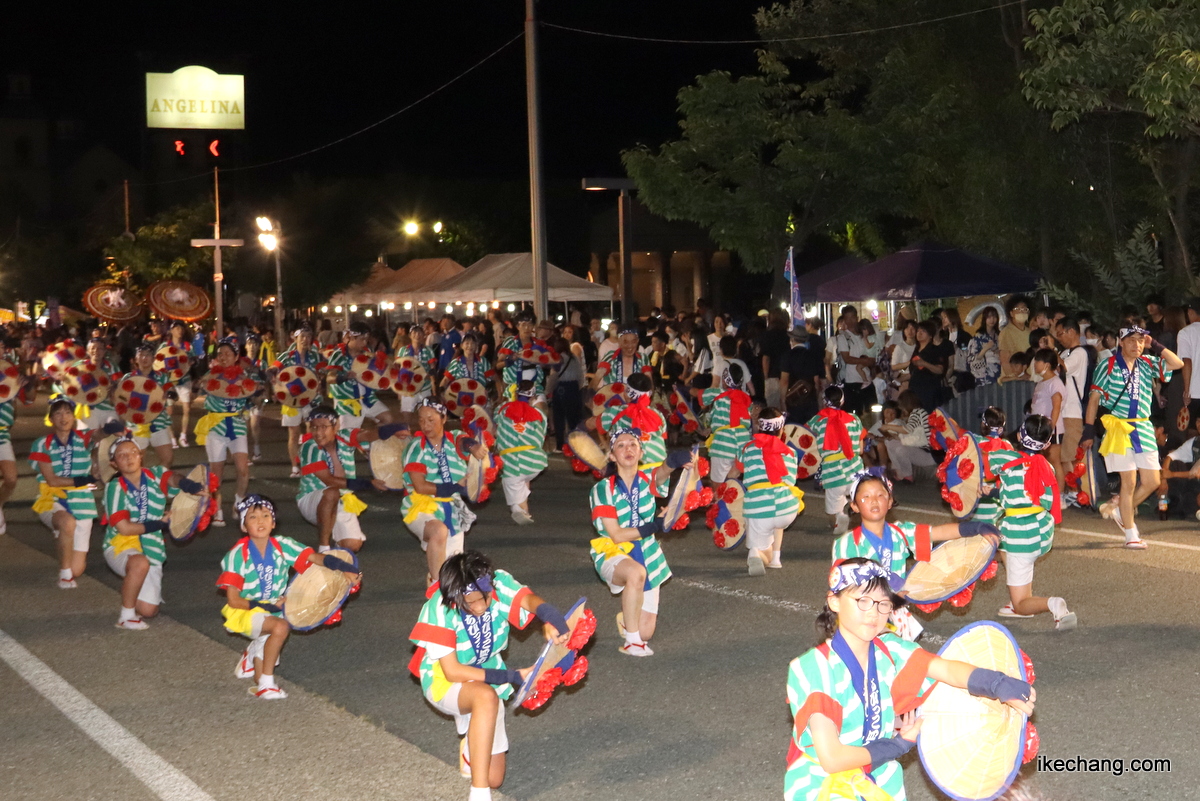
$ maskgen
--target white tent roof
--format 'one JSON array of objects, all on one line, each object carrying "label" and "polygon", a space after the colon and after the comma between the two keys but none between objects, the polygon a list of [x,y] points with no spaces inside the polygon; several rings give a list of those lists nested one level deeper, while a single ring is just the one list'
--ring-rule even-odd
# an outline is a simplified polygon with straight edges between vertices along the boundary
[{"label": "white tent roof", "polygon": [[330,304],[378,304],[386,301],[401,302],[407,299],[404,294],[426,286],[445,281],[463,272],[465,268],[452,259],[446,258],[413,259],[397,271],[378,263],[374,265],[367,280],[344,290],[329,300]]},{"label": "white tent roof", "polygon": [[[533,300],[532,279],[532,257],[530,253],[506,253],[485,256],[458,275],[445,281],[405,293],[397,300],[418,302],[481,302],[485,301],[514,302]],[[612,301],[613,289],[588,281],[547,263],[548,299],[552,301]]]}]

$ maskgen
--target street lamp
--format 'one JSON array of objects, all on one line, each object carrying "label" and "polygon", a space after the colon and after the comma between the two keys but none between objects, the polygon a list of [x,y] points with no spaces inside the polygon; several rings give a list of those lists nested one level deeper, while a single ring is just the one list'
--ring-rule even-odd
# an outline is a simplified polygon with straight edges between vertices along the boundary
[{"label": "street lamp", "polygon": [[404,224],[403,229],[404,233],[409,236],[415,236],[419,233],[420,227],[416,221],[410,220]]},{"label": "street lamp", "polygon": [[631,261],[631,217],[630,193],[635,187],[633,180],[625,178],[584,178],[582,182],[582,188],[587,191],[619,190],[618,209],[619,258],[621,266],[622,296],[622,321],[627,325],[634,322],[635,317],[633,309],[633,281]]},{"label": "street lamp", "polygon": [[276,292],[274,308],[274,321],[276,342],[281,342],[284,334],[284,323],[281,269],[281,250],[280,245],[283,234],[281,224],[261,215],[255,220],[260,230],[259,241],[266,250],[274,253],[276,280]]}]

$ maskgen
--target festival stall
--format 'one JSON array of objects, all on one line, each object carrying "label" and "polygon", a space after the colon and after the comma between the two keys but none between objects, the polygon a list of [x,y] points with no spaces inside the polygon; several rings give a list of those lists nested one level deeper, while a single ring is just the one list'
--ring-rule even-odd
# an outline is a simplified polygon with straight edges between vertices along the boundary
[{"label": "festival stall", "polygon": [[[401,300],[415,304],[464,303],[507,303],[528,302],[533,300],[533,281],[532,258],[531,253],[509,253],[487,255],[450,280],[403,293]],[[547,269],[548,300],[557,302],[578,301],[613,301],[612,288],[588,281],[548,263]]]}]

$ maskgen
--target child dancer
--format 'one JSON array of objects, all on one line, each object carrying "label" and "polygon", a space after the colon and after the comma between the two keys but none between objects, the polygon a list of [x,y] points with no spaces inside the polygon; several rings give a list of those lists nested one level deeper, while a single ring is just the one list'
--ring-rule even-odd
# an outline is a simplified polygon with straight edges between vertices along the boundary
[{"label": "child dancer", "polygon": [[547,421],[543,413],[531,404],[537,395],[533,381],[523,380],[515,388],[514,400],[499,406],[496,417],[496,446],[503,461],[501,479],[506,501],[510,508],[512,518],[518,525],[528,525],[534,522],[529,510],[530,483],[548,466],[548,458],[544,449]]},{"label": "child dancer", "polygon": [[863,471],[862,450],[864,427],[857,416],[842,409],[844,394],[842,388],[836,385],[826,388],[824,395],[825,407],[807,423],[821,446],[820,482],[825,494],[825,508],[833,532],[840,535],[849,528],[849,517],[845,510],[854,476]]},{"label": "child dancer", "polygon": [[770,407],[763,409],[757,421],[757,432],[741,451],[745,492],[743,511],[747,526],[746,544],[749,551],[747,561],[749,576],[763,576],[767,567],[782,568],[780,557],[784,529],[788,527],[803,510],[803,492],[795,486],[797,465],[794,451],[783,442],[784,412]]}]

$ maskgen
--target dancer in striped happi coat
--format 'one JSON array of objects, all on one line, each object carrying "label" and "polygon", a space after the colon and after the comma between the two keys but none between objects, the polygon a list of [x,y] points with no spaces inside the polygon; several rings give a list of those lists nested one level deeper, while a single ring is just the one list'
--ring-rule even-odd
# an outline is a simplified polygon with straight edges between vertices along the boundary
[{"label": "dancer in striped happi coat", "polygon": [[639,468],[650,473],[663,464],[667,456],[666,436],[667,432],[666,419],[650,406],[653,388],[651,378],[639,373],[628,380],[626,395],[628,401],[625,405],[609,407],[600,415],[597,428],[602,436],[611,438],[611,433],[622,428],[635,429],[641,441],[642,461]]},{"label": "dancer in striped happi coat", "polygon": [[[998,407],[988,407],[983,414],[981,422],[981,432],[982,438],[979,445],[984,457],[982,466],[983,480],[989,484],[994,484],[996,479],[995,471],[1005,464],[1020,457],[1021,453],[1004,436],[1006,429],[1006,413]],[[985,495],[980,498],[978,506],[972,515],[972,519],[998,526],[1003,516],[1003,508],[997,495]]]},{"label": "dancer in striped happi coat", "polygon": [[1010,460],[995,471],[999,484],[1000,503],[1003,510],[1000,527],[1010,602],[998,612],[1001,617],[1028,617],[1049,611],[1053,614],[1057,628],[1063,631],[1077,626],[1077,615],[1069,611],[1062,597],[1036,597],[1031,594],[1035,561],[1051,549],[1055,524],[1061,522],[1061,510],[1056,478],[1053,468],[1039,452],[1046,448],[1054,436],[1054,428],[1044,415],[1030,415],[1018,433],[1018,444],[1025,455]]},{"label": "dancer in striped happi coat", "polygon": [[513,520],[523,526],[534,522],[529,510],[530,482],[548,466],[548,458],[544,448],[547,423],[545,415],[531,404],[537,393],[533,381],[523,380],[515,390],[514,399],[498,408],[496,416],[496,447],[502,460],[501,479],[506,502],[510,508]]},{"label": "dancer in striped happi coat", "polygon": [[731,363],[721,376],[722,387],[703,390],[700,396],[702,406],[711,407],[711,422],[712,432],[706,443],[710,465],[710,478],[714,485],[725,481],[738,459],[741,449],[750,439],[751,418],[749,410],[752,398],[739,388],[743,381],[742,367]]},{"label": "dancer in striped happi coat", "polygon": [[855,476],[863,471],[862,451],[865,429],[857,416],[842,409],[844,394],[841,387],[831,386],[824,391],[825,407],[807,423],[821,447],[820,483],[824,491],[826,515],[835,534],[843,534],[849,527],[849,516],[846,511],[851,485]]},{"label": "dancer in striped happi coat", "polygon": [[795,486],[797,466],[795,452],[783,441],[784,413],[769,406],[761,411],[757,424],[757,431],[742,449],[740,460],[743,466],[743,481],[745,488],[743,512],[747,525],[748,571],[751,576],[764,576],[766,567],[781,568],[780,555],[784,529],[789,526],[803,509],[803,492]]}]

